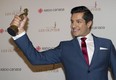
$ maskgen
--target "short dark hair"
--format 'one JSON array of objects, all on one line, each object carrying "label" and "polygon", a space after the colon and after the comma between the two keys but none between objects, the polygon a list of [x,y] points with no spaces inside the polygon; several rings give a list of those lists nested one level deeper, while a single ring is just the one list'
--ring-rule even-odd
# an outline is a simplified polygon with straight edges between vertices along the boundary
[{"label": "short dark hair", "polygon": [[93,21],[93,14],[92,13],[87,7],[83,6],[80,6],[72,8],[71,13],[71,14],[78,13],[82,13],[80,12],[84,13],[83,18],[86,22],[87,24],[89,21]]}]

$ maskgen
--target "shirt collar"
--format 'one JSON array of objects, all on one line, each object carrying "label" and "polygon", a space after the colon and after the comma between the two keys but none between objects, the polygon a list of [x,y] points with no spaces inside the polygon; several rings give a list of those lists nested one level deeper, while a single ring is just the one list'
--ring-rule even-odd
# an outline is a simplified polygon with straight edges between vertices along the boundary
[{"label": "shirt collar", "polygon": [[89,35],[77,37],[78,40],[81,40],[82,37],[86,37],[87,38],[86,41],[93,41],[93,38],[92,33],[87,34]]}]

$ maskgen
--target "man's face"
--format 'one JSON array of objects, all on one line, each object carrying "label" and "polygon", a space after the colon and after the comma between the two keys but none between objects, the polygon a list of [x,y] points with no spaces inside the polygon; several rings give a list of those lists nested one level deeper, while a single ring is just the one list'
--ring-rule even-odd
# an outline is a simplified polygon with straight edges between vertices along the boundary
[{"label": "man's face", "polygon": [[90,27],[92,23],[92,21],[89,21],[87,24],[83,18],[83,14],[85,13],[74,13],[73,15],[72,13],[71,20],[71,31],[73,36],[79,36],[77,37],[82,36],[86,36],[90,31]]}]

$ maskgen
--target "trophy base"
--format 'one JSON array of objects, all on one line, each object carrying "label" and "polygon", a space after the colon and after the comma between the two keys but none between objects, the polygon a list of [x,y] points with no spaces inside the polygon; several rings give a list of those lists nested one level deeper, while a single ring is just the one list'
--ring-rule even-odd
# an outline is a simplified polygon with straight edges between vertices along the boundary
[{"label": "trophy base", "polygon": [[8,28],[7,27],[7,32],[12,36],[16,36],[16,35],[18,31],[17,27],[16,26],[12,26]]}]

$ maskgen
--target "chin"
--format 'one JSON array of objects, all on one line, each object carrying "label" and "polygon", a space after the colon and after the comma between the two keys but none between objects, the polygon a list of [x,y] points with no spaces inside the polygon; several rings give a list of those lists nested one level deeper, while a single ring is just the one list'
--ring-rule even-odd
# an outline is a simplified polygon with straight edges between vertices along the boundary
[{"label": "chin", "polygon": [[74,34],[71,35],[74,37],[78,37],[80,35]]},{"label": "chin", "polygon": [[78,37],[80,35],[76,32],[74,32],[72,31],[71,33],[73,37]]}]

